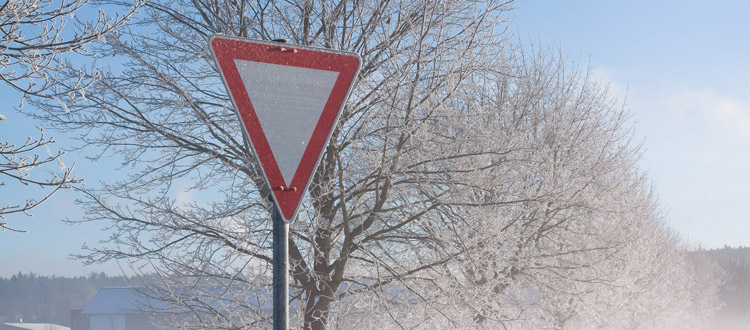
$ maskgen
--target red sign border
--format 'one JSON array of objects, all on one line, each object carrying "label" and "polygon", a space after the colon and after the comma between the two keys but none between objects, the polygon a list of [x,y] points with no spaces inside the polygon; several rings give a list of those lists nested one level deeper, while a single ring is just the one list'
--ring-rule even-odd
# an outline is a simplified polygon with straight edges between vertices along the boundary
[{"label": "red sign border", "polygon": [[[259,161],[264,177],[274,196],[273,201],[279,209],[284,221],[291,222],[299,211],[299,207],[312,179],[314,172],[322,158],[324,149],[328,143],[361,67],[361,57],[355,53],[328,49],[235,37],[216,34],[209,39],[209,46],[236,111],[245,129],[244,133],[252,145],[253,153]],[[339,72],[338,76],[298,167],[289,186],[287,187],[267,140],[235,64],[236,59],[249,61]]]}]

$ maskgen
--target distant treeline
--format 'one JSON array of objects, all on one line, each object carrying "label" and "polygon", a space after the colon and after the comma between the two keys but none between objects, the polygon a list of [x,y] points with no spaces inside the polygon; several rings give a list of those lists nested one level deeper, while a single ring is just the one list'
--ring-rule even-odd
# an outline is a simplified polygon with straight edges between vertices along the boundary
[{"label": "distant treeline", "polygon": [[33,273],[27,274],[18,273],[9,278],[0,278],[0,324],[6,322],[18,322],[22,318],[24,323],[36,322],[56,324],[70,326],[70,310],[75,309],[81,309],[90,301],[100,288],[109,287],[124,287],[138,285],[133,283],[136,279],[127,278],[123,276],[108,276],[103,273],[93,273],[88,276],[84,276],[71,278],[54,276],[39,276]]},{"label": "distant treeline", "polygon": [[750,247],[732,247],[726,246],[719,249],[695,251],[696,253],[706,255],[719,266],[724,272],[723,284],[719,289],[720,301],[724,304],[715,317],[716,322],[714,324],[717,329],[728,330],[742,329],[746,330],[750,324]]},{"label": "distant treeline", "polygon": [[[122,276],[108,276],[103,273],[93,273],[86,277],[77,277],[71,278],[18,273],[10,278],[0,278],[0,322],[18,322],[21,317],[24,322],[33,322],[52,323],[69,326],[70,310],[83,308],[100,288],[139,286],[142,282],[137,278],[129,278]],[[716,316],[715,325],[720,329],[745,329],[750,322],[750,260],[750,247],[725,247],[718,249],[707,250],[701,249],[693,253],[707,257],[723,270],[724,280],[720,290],[720,301],[724,304]]]}]

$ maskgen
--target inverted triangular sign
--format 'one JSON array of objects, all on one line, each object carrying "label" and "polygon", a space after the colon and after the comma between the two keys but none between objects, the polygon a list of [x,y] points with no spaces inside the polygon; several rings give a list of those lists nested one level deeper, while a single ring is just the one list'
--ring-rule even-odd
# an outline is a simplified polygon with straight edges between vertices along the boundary
[{"label": "inverted triangular sign", "polygon": [[274,200],[284,220],[288,222],[293,220],[338,119],[360,67],[360,57],[356,53],[224,36],[214,34],[209,43],[226,86],[262,169],[267,183],[272,189]]}]

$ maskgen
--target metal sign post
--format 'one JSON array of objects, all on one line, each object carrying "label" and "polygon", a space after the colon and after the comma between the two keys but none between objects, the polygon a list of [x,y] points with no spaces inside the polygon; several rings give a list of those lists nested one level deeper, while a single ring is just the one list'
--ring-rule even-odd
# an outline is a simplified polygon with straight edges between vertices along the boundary
[{"label": "metal sign post", "polygon": [[[288,311],[288,244],[289,222],[284,221],[281,213],[276,203],[273,203],[273,197],[269,194],[269,200],[271,200],[273,209],[272,213],[273,259],[273,330],[287,330],[289,322]],[[285,39],[278,39],[274,42],[287,43]]]},{"label": "metal sign post", "polygon": [[289,224],[284,221],[277,206],[274,203],[272,212],[273,232],[272,234],[273,238],[273,330],[287,330],[289,321],[288,314],[288,240]]}]

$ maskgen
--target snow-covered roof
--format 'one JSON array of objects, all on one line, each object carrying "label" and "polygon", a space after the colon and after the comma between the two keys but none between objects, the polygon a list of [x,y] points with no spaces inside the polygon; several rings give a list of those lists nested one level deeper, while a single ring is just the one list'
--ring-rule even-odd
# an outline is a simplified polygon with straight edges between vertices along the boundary
[{"label": "snow-covered roof", "polygon": [[71,328],[55,324],[45,323],[2,323],[6,326],[9,326],[15,328],[21,329],[36,330],[70,330]]},{"label": "snow-covered roof", "polygon": [[89,303],[85,306],[81,314],[89,315],[104,314],[130,314],[141,313],[145,311],[160,309],[164,308],[166,304],[156,299],[150,298],[145,293],[145,289],[131,288],[104,288],[99,290]]}]

